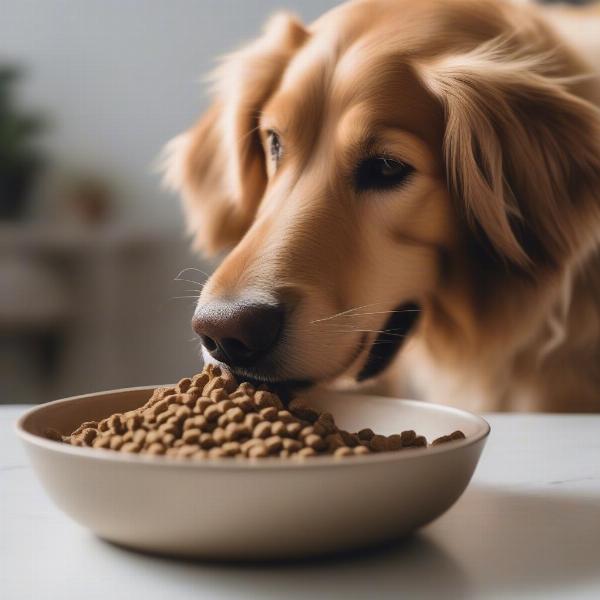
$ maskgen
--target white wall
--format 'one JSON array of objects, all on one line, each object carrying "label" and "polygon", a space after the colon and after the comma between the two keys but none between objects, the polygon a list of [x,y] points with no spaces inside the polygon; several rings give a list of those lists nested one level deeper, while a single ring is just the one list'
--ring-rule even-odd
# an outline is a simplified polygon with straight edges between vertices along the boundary
[{"label": "white wall", "polygon": [[[200,78],[211,69],[215,58],[257,35],[264,20],[277,9],[288,8],[309,21],[338,2],[334,0],[0,0],[0,61],[13,60],[23,63],[30,72],[22,87],[22,97],[27,104],[45,110],[53,124],[45,142],[52,154],[54,181],[59,173],[79,170],[103,173],[115,182],[119,195],[121,214],[129,220],[179,224],[179,215],[168,196],[158,190],[158,179],[151,171],[153,162],[165,141],[193,122],[205,104]],[[52,213],[53,191],[51,182],[44,191]]]}]

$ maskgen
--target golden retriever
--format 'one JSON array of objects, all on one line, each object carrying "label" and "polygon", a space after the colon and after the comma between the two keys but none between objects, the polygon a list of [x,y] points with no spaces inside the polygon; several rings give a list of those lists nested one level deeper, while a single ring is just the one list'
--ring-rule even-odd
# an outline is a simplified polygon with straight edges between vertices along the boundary
[{"label": "golden retriever", "polygon": [[[201,292],[193,323],[203,342],[205,358],[225,362],[239,375],[292,386],[375,381],[397,392],[399,382],[424,399],[480,410],[600,411],[600,84],[589,57],[582,54],[584,27],[579,13],[495,0],[356,0],[337,7],[307,27],[286,13],[271,18],[261,38],[225,59],[214,75],[214,103],[198,123],[167,146],[166,182],[182,193],[195,246],[210,254],[229,251]],[[582,18],[596,20],[594,39],[600,36],[600,14],[594,6]]]}]

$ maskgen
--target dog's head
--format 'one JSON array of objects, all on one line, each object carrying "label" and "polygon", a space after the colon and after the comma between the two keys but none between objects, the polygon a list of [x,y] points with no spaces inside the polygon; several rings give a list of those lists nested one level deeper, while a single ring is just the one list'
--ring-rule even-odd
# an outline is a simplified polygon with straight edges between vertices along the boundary
[{"label": "dog's head", "polygon": [[598,223],[598,209],[588,192],[599,184],[598,113],[579,96],[586,84],[564,79],[582,67],[564,49],[548,54],[553,36],[526,11],[514,18],[503,5],[492,2],[403,2],[399,0],[360,0],[335,9],[307,28],[290,15],[274,17],[259,40],[228,57],[215,75],[215,102],[196,126],[170,143],[167,154],[167,181],[182,193],[196,246],[209,253],[230,251],[202,290],[193,321],[207,352],[243,375],[271,381],[321,382],[344,376],[365,380],[384,370],[408,334],[446,327],[448,335],[463,335],[485,311],[486,298],[509,293],[514,280],[526,287],[559,271],[592,243],[592,223]]}]

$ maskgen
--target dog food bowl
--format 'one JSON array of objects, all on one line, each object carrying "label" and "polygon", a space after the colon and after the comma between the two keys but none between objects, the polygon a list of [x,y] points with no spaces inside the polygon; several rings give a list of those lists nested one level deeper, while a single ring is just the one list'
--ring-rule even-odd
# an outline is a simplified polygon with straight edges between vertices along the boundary
[{"label": "dog food bowl", "polygon": [[402,537],[442,515],[462,494],[473,474],[490,429],[485,419],[460,410],[421,402],[339,392],[311,394],[311,405],[332,412],[339,426],[352,431],[367,427],[386,435],[412,428],[430,440],[460,428],[467,438],[438,446],[347,458],[317,457],[300,462],[275,458],[255,461],[229,459],[195,462],[160,456],[137,455],[61,444],[42,437],[47,427],[68,434],[83,421],[96,420],[143,405],[154,388],[132,388],[58,400],[32,409],[18,421],[17,430],[26,447],[36,473],[53,501],[68,515],[103,538],[125,546],[154,553],[216,559],[255,560],[293,558],[344,551]]}]

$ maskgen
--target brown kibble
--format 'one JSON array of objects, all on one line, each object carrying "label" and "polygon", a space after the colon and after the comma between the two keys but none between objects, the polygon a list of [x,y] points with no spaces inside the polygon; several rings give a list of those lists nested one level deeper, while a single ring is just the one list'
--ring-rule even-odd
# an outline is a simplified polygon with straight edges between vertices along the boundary
[{"label": "brown kibble", "polygon": [[194,412],[201,414],[203,414],[208,407],[214,405],[214,402],[210,399],[205,397],[201,397],[197,399],[195,405]]},{"label": "brown kibble", "polygon": [[167,423],[171,415],[168,411],[165,411],[161,413],[156,418],[154,422],[159,426],[163,424]]},{"label": "brown kibble", "polygon": [[303,439],[309,435],[314,434],[316,433],[315,428],[312,426],[306,426],[299,431],[299,436],[297,436],[301,439]]},{"label": "brown kibble", "polygon": [[233,393],[236,389],[238,384],[236,378],[231,372],[227,371],[223,372],[221,376],[223,380],[223,387],[224,391],[228,394]]},{"label": "brown kibble", "polygon": [[264,444],[258,444],[252,446],[248,451],[248,456],[251,458],[262,458],[268,456],[268,450]]},{"label": "brown kibble", "polygon": [[176,386],[176,389],[178,393],[184,393],[190,388],[192,381],[190,378],[184,378],[180,380]]},{"label": "brown kibble", "polygon": [[234,404],[242,409],[245,413],[249,413],[253,411],[255,407],[251,397],[245,394],[235,398],[231,398]]},{"label": "brown kibble", "polygon": [[425,437],[423,436],[417,436],[414,441],[412,445],[414,447],[426,447],[427,445],[427,441]]},{"label": "brown kibble", "polygon": [[177,459],[178,458],[189,458],[193,456],[198,450],[197,446],[192,444],[188,445],[184,444],[179,446],[175,455]]},{"label": "brown kibble", "polygon": [[293,415],[287,410],[279,410],[277,414],[277,420],[286,423],[294,422],[295,420]]},{"label": "brown kibble", "polygon": [[346,445],[352,448],[360,444],[360,440],[356,434],[352,434],[344,430],[340,430],[340,434]]},{"label": "brown kibble", "polygon": [[124,444],[123,445],[120,449],[121,452],[134,453],[138,453],[140,450],[140,445],[134,442],[128,442]]},{"label": "brown kibble", "polygon": [[224,458],[227,456],[225,452],[219,447],[212,447],[208,452],[208,457],[211,458]]},{"label": "brown kibble", "polygon": [[302,449],[302,443],[297,440],[292,439],[288,438],[282,438],[282,444],[283,448],[291,452],[296,452]]},{"label": "brown kibble", "polygon": [[323,437],[324,437],[329,434],[329,429],[325,427],[321,424],[317,422],[316,422],[311,426],[312,428],[314,433]]},{"label": "brown kibble", "polygon": [[371,439],[369,443],[369,447],[372,451],[377,452],[382,452],[386,450],[386,437],[382,435],[374,435]]},{"label": "brown kibble", "polygon": [[314,450],[321,450],[326,449],[327,445],[325,441],[322,437],[315,434],[310,434],[304,438],[304,444],[308,447]]},{"label": "brown kibble", "polygon": [[147,432],[145,440],[147,444],[151,444],[155,442],[159,442],[162,438],[162,434],[155,430],[152,430]]},{"label": "brown kibble", "polygon": [[[196,400],[201,394],[202,390],[198,387],[192,385],[186,392],[184,396],[188,396],[184,402],[186,405],[193,407]],[[192,406],[189,405],[190,401]]]},{"label": "brown kibble", "polygon": [[286,425],[286,428],[287,434],[291,436],[291,437],[295,437],[299,434],[302,429],[302,424],[298,422],[291,422]]},{"label": "brown kibble", "polygon": [[312,448],[308,447],[304,447],[292,456],[297,457],[300,459],[310,458],[311,457],[316,456],[317,452]]},{"label": "brown kibble", "polygon": [[[268,422],[260,422],[253,430],[253,437],[260,438],[264,439],[270,436],[272,432],[272,425]],[[272,433],[275,434],[275,432]]]},{"label": "brown kibble", "polygon": [[459,430],[457,430],[448,435],[442,436],[436,439],[432,442],[432,446],[434,446],[445,443],[466,438],[463,432]]},{"label": "brown kibble", "polygon": [[333,417],[330,413],[322,413],[318,418],[316,422],[319,425],[324,428],[324,429],[327,434],[334,433],[337,429]]},{"label": "brown kibble", "polygon": [[269,453],[274,453],[278,451],[282,448],[282,438],[276,435],[269,437],[265,439],[265,446]]},{"label": "brown kibble", "polygon": [[415,431],[413,430],[408,430],[401,432],[401,437],[402,445],[405,446],[411,446],[416,438],[417,436]]},{"label": "brown kibble", "polygon": [[275,421],[271,426],[271,431],[273,435],[277,435],[282,436],[286,434],[287,433],[286,424],[282,421]]},{"label": "brown kibble", "polygon": [[[279,397],[262,384],[256,389],[248,381],[238,384],[234,376],[217,366],[207,365],[202,373],[191,378],[183,378],[174,386],[157,388],[146,403],[139,408],[115,414],[99,421],[86,421],[67,437],[55,430],[47,430],[46,435],[49,439],[77,446],[108,448],[114,451],[160,455],[185,460],[202,460],[231,457],[242,460],[249,458],[277,457],[281,460],[296,458],[300,460],[321,454],[333,455],[337,458],[386,451],[397,451],[406,447],[423,447],[427,445],[426,439],[411,430],[384,437],[365,427],[356,434],[339,429],[330,413],[320,414],[301,399],[292,400],[287,411]],[[457,431],[434,440],[433,445],[464,438],[463,432]]]},{"label": "brown kibble", "polygon": [[111,437],[108,435],[100,435],[96,437],[97,438],[93,441],[92,446],[95,448],[103,448],[107,449],[110,447]]},{"label": "brown kibble", "polygon": [[161,444],[157,442],[153,442],[155,443],[150,444],[146,450],[147,453],[153,455],[163,455],[165,452],[165,447]]},{"label": "brown kibble", "polygon": [[215,444],[212,434],[208,433],[202,433],[199,438],[199,442],[198,440],[199,446],[203,449],[208,449],[212,448]]},{"label": "brown kibble", "polygon": [[357,435],[360,440],[366,441],[370,441],[373,437],[375,435],[371,428],[365,428],[361,430],[360,430]]},{"label": "brown kibble", "polygon": [[62,441],[62,434],[57,430],[53,428],[46,428],[44,431],[44,435],[47,439],[55,441]]},{"label": "brown kibble", "polygon": [[250,413],[245,416],[244,423],[246,425],[252,429],[254,429],[255,426],[262,421],[260,416],[258,414],[254,413]]},{"label": "brown kibble", "polygon": [[370,454],[368,447],[360,445],[361,446],[358,446],[353,449],[353,453],[356,455],[365,455]]},{"label": "brown kibble", "polygon": [[221,401],[228,399],[226,391],[222,388],[218,389],[212,390],[209,395],[209,398],[213,401],[217,403]]},{"label": "brown kibble", "polygon": [[225,382],[221,376],[217,376],[212,379],[204,386],[203,391],[203,396],[207,396],[210,397],[211,392],[218,389],[223,389]]},{"label": "brown kibble", "polygon": [[228,441],[228,436],[226,432],[223,428],[219,427],[212,432],[212,436],[214,441],[216,445],[221,445],[227,441]]},{"label": "brown kibble", "polygon": [[264,441],[261,439],[251,438],[241,444],[241,451],[246,454],[247,454],[252,447],[259,445],[263,445]]},{"label": "brown kibble", "polygon": [[255,392],[254,397],[254,401],[255,405],[259,408],[266,408],[272,406],[278,409],[278,410],[283,408],[282,404],[278,397],[272,393],[264,390],[260,390]]},{"label": "brown kibble", "polygon": [[174,434],[168,433],[162,437],[162,441],[163,445],[167,447],[171,446],[174,442],[175,438]]},{"label": "brown kibble", "polygon": [[137,429],[133,434],[133,436],[132,441],[140,445],[144,443],[147,434],[146,430],[142,429]]},{"label": "brown kibble", "polygon": [[109,417],[108,422],[108,427],[110,431],[116,434],[120,434],[124,433],[125,429],[124,423],[122,421],[120,415],[116,414]]},{"label": "brown kibble", "polygon": [[342,447],[337,448],[334,453],[334,457],[339,458],[350,456],[353,454],[353,449],[350,448],[346,446],[342,446]]},{"label": "brown kibble", "polygon": [[159,426],[158,430],[164,434],[171,434],[175,435],[178,431],[178,427],[175,424],[171,423],[164,423]]},{"label": "brown kibble", "polygon": [[226,435],[228,440],[233,441],[239,440],[244,437],[248,437],[251,433],[250,429],[246,426],[238,423],[233,422],[228,424],[225,428]]},{"label": "brown kibble", "polygon": [[330,452],[334,451],[338,448],[345,446],[344,441],[340,433],[333,433],[325,436],[325,441],[327,445]]},{"label": "brown kibble", "polygon": [[185,444],[193,444],[199,442],[200,436],[202,435],[202,431],[197,428],[192,428],[184,431],[182,438]]},{"label": "brown kibble", "polygon": [[203,389],[204,387],[208,382],[210,378],[208,374],[209,373],[204,372],[197,375],[196,375],[192,378],[191,385],[200,389]]},{"label": "brown kibble", "polygon": [[182,405],[177,408],[175,415],[179,418],[186,419],[192,416],[192,411],[189,407],[185,405]]},{"label": "brown kibble", "polygon": [[273,422],[277,419],[278,411],[274,406],[270,406],[260,410],[259,413],[262,418],[268,421]]},{"label": "brown kibble", "polygon": [[225,414],[230,422],[241,423],[244,419],[245,415],[242,409],[236,406],[232,407]]},{"label": "brown kibble", "polygon": [[111,437],[110,441],[109,446],[111,450],[119,450],[123,444],[123,440],[121,435],[115,435]]},{"label": "brown kibble", "polygon": [[229,456],[234,456],[240,452],[240,445],[238,442],[234,441],[230,441],[225,443],[222,445],[222,450]]},{"label": "brown kibble", "polygon": [[386,442],[386,451],[395,451],[400,450],[403,446],[401,435],[395,434],[387,437]]},{"label": "brown kibble", "polygon": [[208,407],[205,409],[204,414],[205,419],[209,422],[213,422],[217,421],[217,420],[221,414],[221,413],[216,405],[212,405]]},{"label": "brown kibble", "polygon": [[234,408],[236,406],[235,405],[232,401],[227,398],[220,401],[216,403],[216,405],[220,413],[220,414],[224,414],[230,409]]},{"label": "brown kibble", "polygon": [[[99,424],[95,421],[89,421],[82,423],[76,430],[71,433],[71,436],[77,437],[80,434],[86,429],[96,429],[98,425]],[[120,416],[119,418],[119,423],[120,421]]]},{"label": "brown kibble", "polygon": [[305,404],[299,400],[293,400],[289,406],[291,412],[297,417],[308,422],[313,423],[318,419],[319,413]]},{"label": "brown kibble", "polygon": [[80,438],[83,444],[90,447],[92,443],[98,434],[97,429],[89,427],[83,430],[80,435]]}]

